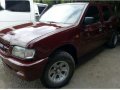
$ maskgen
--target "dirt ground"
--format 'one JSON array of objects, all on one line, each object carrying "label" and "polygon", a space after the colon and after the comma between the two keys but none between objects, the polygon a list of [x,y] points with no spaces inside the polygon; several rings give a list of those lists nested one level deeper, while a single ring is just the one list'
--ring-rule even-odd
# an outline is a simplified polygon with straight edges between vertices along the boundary
[{"label": "dirt ground", "polygon": [[[68,88],[69,89],[74,89],[83,88],[88,89],[101,88],[99,89],[106,88],[120,88],[120,45],[117,45],[117,47],[113,49],[104,48],[99,51],[100,52],[94,55],[88,59],[84,59],[86,60],[80,64],[76,69],[73,77],[69,84],[63,87],[64,89]],[[22,80],[12,73],[10,70],[3,66],[1,59],[0,61],[0,88],[6,88],[4,89],[11,88],[9,89],[16,88],[25,88],[23,89],[30,88],[44,88],[41,83],[39,79],[31,82],[26,81]]]}]

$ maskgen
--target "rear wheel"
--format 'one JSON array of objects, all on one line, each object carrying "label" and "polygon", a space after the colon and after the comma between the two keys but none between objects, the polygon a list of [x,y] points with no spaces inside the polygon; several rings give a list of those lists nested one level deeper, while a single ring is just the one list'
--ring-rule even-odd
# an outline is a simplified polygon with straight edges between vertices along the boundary
[{"label": "rear wheel", "polygon": [[111,48],[115,48],[117,44],[118,40],[118,33],[117,32],[113,32],[112,36],[108,44],[109,47]]},{"label": "rear wheel", "polygon": [[47,65],[42,78],[41,80],[44,85],[49,88],[58,88],[63,86],[67,84],[70,80],[74,72],[75,66],[74,60],[72,56],[68,53],[64,51],[60,52],[58,52],[52,56],[49,60],[49,63]]}]

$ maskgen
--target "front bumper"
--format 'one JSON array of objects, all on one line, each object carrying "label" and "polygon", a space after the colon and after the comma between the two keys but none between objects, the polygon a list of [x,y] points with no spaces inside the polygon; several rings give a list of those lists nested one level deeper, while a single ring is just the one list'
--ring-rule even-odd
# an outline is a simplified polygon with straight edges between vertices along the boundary
[{"label": "front bumper", "polygon": [[34,80],[41,77],[42,74],[45,66],[48,60],[48,58],[43,59],[33,62],[29,62],[25,63],[21,62],[20,61],[13,58],[12,58],[5,56],[0,50],[0,56],[4,64],[10,68],[10,69],[14,71],[16,75],[17,75],[21,78],[27,80]]}]

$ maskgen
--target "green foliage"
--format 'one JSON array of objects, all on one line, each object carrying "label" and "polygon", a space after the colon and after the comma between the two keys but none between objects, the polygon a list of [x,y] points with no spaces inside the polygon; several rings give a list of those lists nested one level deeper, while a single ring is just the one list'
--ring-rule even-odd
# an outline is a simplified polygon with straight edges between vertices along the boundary
[{"label": "green foliage", "polygon": [[53,0],[42,0],[43,3],[46,3],[52,5],[54,3]]}]

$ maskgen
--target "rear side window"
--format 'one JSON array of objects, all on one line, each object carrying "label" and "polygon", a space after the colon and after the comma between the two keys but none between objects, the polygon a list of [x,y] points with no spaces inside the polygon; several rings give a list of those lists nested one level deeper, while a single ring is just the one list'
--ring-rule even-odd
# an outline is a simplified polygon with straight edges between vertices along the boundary
[{"label": "rear side window", "polygon": [[102,9],[103,13],[103,17],[105,21],[108,21],[111,16],[111,13],[109,8],[104,6]]},{"label": "rear side window", "polygon": [[19,1],[15,0],[17,1],[12,0],[14,1],[10,0],[6,0],[6,10],[8,10],[16,12],[30,12],[30,5],[29,1]]},{"label": "rear side window", "polygon": [[86,14],[85,17],[93,17],[94,18],[94,22],[92,23],[95,23],[99,21],[100,20],[98,7],[96,6],[90,6],[88,9]]}]

